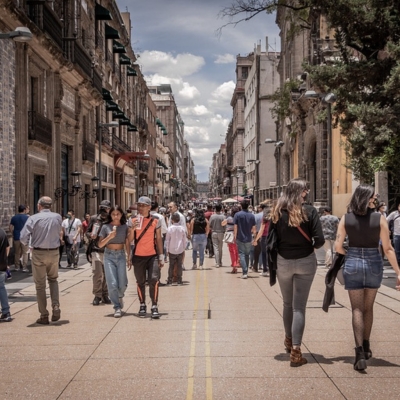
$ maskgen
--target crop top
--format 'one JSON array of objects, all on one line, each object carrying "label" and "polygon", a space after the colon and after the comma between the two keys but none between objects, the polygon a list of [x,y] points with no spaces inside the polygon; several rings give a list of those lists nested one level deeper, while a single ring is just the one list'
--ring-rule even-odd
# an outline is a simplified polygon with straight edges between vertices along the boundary
[{"label": "crop top", "polygon": [[352,212],[345,214],[345,228],[349,241],[349,247],[366,248],[379,248],[380,230],[380,224],[381,214],[369,208],[366,215],[357,215]]},{"label": "crop top", "polygon": [[[107,242],[107,246],[109,244],[125,244],[126,239],[127,235],[128,227],[125,223],[124,225],[121,225],[117,226],[117,231],[116,236]],[[108,224],[106,224],[102,226],[99,236],[103,238],[107,237],[112,231],[114,225]]]}]

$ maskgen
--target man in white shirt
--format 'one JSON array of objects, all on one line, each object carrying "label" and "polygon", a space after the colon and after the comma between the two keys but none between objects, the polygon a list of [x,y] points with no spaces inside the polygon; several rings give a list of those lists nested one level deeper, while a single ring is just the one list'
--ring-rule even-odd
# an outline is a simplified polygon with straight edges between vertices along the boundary
[{"label": "man in white shirt", "polygon": [[180,218],[179,213],[175,213],[171,215],[172,225],[168,229],[166,237],[166,250],[168,254],[169,258],[170,264],[168,272],[167,286],[172,284],[175,265],[176,263],[176,270],[177,284],[182,286],[182,273],[183,261],[187,240],[187,235],[184,229],[180,224]]},{"label": "man in white shirt", "polygon": [[73,210],[69,210],[66,216],[66,218],[62,223],[63,234],[67,239],[65,244],[66,248],[67,260],[67,268],[71,268],[72,264],[74,268],[77,268],[77,264],[79,260],[79,251],[81,239],[82,231],[82,224],[80,219],[76,218]]},{"label": "man in white shirt", "polygon": [[[394,211],[387,216],[389,217],[386,218],[389,225],[389,230],[391,227],[392,224],[393,226],[392,230],[393,234],[393,246],[395,250],[396,256],[398,263],[400,262],[400,202],[398,205],[398,210]],[[390,221],[394,221],[391,225]]]}]

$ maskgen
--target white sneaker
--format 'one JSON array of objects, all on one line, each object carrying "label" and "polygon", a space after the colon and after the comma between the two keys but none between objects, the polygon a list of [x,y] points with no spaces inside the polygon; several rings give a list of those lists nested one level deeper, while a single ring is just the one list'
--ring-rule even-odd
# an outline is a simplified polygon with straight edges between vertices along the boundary
[{"label": "white sneaker", "polygon": [[202,264],[201,266],[200,264],[200,270],[203,270],[204,269]]},{"label": "white sneaker", "polygon": [[269,272],[261,272],[260,275],[265,277],[269,277]]},{"label": "white sneaker", "polygon": [[248,278],[247,274],[243,274],[241,278],[242,279],[247,279]]},{"label": "white sneaker", "polygon": [[197,269],[197,265],[195,264],[193,264],[192,269],[192,270]]},{"label": "white sneaker", "polygon": [[124,301],[122,297],[120,297],[119,300],[120,306],[122,310],[124,307]]},{"label": "white sneaker", "polygon": [[114,318],[120,318],[122,317],[122,313],[121,309],[116,309],[114,314]]}]

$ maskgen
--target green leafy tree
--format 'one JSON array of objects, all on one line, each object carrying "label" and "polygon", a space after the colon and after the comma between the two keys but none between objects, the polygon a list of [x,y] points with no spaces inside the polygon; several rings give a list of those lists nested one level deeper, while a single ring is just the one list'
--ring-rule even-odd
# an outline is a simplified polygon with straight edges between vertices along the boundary
[{"label": "green leafy tree", "polygon": [[309,29],[313,18],[322,14],[326,19],[330,28],[334,32],[336,55],[329,65],[305,65],[314,86],[322,92],[334,92],[338,100],[333,108],[334,123],[340,126],[342,134],[346,136],[349,165],[356,177],[363,182],[373,182],[374,171],[388,171],[393,188],[398,192],[400,181],[396,176],[400,167],[400,1],[388,0],[250,0],[235,0],[232,5],[221,10],[220,16],[231,19],[226,25],[247,21],[262,12],[273,13],[281,6],[291,10],[288,14],[291,19],[293,35],[301,29]]}]

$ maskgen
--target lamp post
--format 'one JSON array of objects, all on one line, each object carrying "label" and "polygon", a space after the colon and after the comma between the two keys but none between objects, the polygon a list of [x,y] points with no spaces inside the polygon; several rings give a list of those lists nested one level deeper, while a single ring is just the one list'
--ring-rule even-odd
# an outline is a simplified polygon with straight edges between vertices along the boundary
[{"label": "lamp post", "polygon": [[281,159],[281,152],[280,150],[284,143],[283,141],[279,141],[268,138],[264,140],[266,141],[264,142],[268,144],[273,143],[276,148],[277,154],[277,179],[278,189],[278,193],[277,197],[279,197],[281,193],[281,174],[280,169]]},{"label": "lamp post", "polygon": [[255,179],[253,193],[253,206],[257,204],[258,204],[259,200],[258,198],[259,190],[259,165],[261,161],[256,159],[248,159],[247,162],[250,163],[255,163]]},{"label": "lamp post", "polygon": [[115,128],[119,126],[119,122],[117,121],[112,121],[114,122],[106,123],[99,123],[98,125],[99,135],[98,139],[99,147],[99,167],[98,165],[99,173],[99,180],[98,187],[99,191],[98,200],[98,206],[99,206],[102,200],[102,147],[102,141],[103,133],[102,128]]},{"label": "lamp post", "polygon": [[318,99],[322,100],[323,104],[326,104],[327,108],[327,198],[328,206],[332,208],[333,203],[332,188],[332,108],[332,104],[336,102],[336,96],[332,93],[317,93],[313,90],[309,90],[304,93],[304,98],[309,99]]},{"label": "lamp post", "polygon": [[238,195],[239,191],[238,188],[238,184],[240,176],[238,172],[236,176],[237,183],[237,187],[236,190],[237,188],[236,192],[237,196],[236,200],[238,201],[239,193]]},{"label": "lamp post", "polygon": [[17,42],[27,42],[31,40],[32,40],[33,36],[29,28],[25,27],[17,27],[15,30],[7,33],[0,33],[0,39],[11,39]]}]

